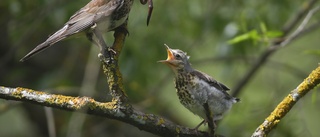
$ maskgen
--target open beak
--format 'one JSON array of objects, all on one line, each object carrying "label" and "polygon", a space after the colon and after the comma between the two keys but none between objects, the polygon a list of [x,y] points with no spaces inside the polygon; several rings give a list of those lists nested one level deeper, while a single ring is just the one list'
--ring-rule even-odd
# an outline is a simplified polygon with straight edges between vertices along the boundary
[{"label": "open beak", "polygon": [[172,52],[172,49],[170,48],[165,44],[164,45],[166,46],[167,54],[167,58],[168,59],[164,60],[157,61],[168,65],[174,65],[170,62],[174,60],[175,60],[174,56]]}]

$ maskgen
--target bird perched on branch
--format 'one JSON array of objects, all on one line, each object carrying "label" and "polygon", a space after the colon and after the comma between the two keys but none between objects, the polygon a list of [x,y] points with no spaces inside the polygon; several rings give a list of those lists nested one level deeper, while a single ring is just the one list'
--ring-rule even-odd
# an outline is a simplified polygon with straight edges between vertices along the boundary
[{"label": "bird perched on branch", "polygon": [[178,49],[171,49],[166,44],[167,53],[168,55],[166,60],[158,61],[167,65],[174,71],[175,77],[175,87],[181,104],[185,106],[190,111],[204,119],[195,129],[196,129],[204,123],[207,122],[209,123],[210,118],[215,127],[214,121],[220,120],[225,112],[227,112],[231,108],[233,104],[240,101],[240,99],[230,96],[227,92],[229,88],[215,80],[208,75],[192,68],[189,62],[189,56],[184,52]]},{"label": "bird perched on branch", "polygon": [[101,33],[111,31],[125,23],[128,17],[131,7],[133,3],[133,0],[91,0],[90,2],[70,17],[69,21],[65,23],[65,25],[59,30],[53,34],[44,42],[40,44],[19,61],[24,61],[28,59],[34,55],[46,49],[52,45],[64,39],[77,34],[83,33],[87,36],[90,41],[99,46],[101,54],[103,54],[104,49],[107,48],[106,44]]}]

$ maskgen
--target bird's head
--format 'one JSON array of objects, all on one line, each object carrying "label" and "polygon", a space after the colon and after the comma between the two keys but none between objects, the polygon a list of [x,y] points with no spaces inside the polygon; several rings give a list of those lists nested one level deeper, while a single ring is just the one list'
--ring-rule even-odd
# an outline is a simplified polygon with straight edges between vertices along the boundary
[{"label": "bird's head", "polygon": [[191,71],[192,69],[190,63],[188,61],[189,57],[186,53],[179,49],[172,49],[165,44],[167,51],[167,59],[165,60],[157,61],[163,63],[167,65],[176,72],[180,70],[185,71]]}]

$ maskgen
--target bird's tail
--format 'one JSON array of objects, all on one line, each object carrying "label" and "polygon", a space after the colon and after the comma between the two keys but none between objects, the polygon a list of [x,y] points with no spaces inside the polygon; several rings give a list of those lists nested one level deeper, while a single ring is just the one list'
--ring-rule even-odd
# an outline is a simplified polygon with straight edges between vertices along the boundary
[{"label": "bird's tail", "polygon": [[51,44],[46,41],[42,43],[35,48],[21,59],[20,60],[21,62],[25,62],[23,61],[27,60],[36,54],[46,49],[52,45],[53,44]]},{"label": "bird's tail", "polygon": [[29,59],[30,58],[36,54],[39,53],[44,50],[48,48],[52,45],[66,38],[68,36],[64,34],[65,30],[66,32],[67,26],[64,27],[58,31],[56,32],[52,35],[44,42],[40,44],[26,55],[20,60],[22,62]]}]

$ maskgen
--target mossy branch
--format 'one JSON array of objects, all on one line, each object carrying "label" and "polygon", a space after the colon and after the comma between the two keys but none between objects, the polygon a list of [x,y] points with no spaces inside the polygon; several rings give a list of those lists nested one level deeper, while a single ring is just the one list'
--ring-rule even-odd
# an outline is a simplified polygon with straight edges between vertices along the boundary
[{"label": "mossy branch", "polygon": [[209,135],[205,132],[199,131],[191,129],[181,126],[175,124],[170,121],[158,116],[151,114],[147,114],[136,110],[131,107],[131,105],[119,105],[118,102],[98,102],[91,98],[87,97],[75,97],[60,95],[52,94],[19,87],[18,88],[0,87],[0,98],[25,102],[27,102],[44,106],[56,108],[70,111],[74,111],[114,119],[130,124],[138,128],[158,135],[165,136],[179,136],[190,137],[194,136],[203,137]]},{"label": "mossy branch", "polygon": [[265,120],[256,130],[253,134],[252,137],[265,137],[281,120],[291,109],[297,101],[301,98],[316,86],[320,83],[320,66],[319,66],[314,70],[310,73],[310,74],[298,87],[291,91],[289,95],[282,100],[274,110]]},{"label": "mossy branch", "polygon": [[106,49],[105,53],[107,53],[107,56],[103,56],[99,55],[102,65],[104,74],[106,75],[108,80],[107,80],[109,87],[110,93],[113,97],[113,101],[120,103],[127,102],[128,99],[126,94],[125,93],[123,84],[122,75],[119,68],[118,62],[121,51],[124,44],[125,38],[128,33],[127,28],[127,22],[115,30],[114,37],[115,39],[113,45],[110,49]]}]

